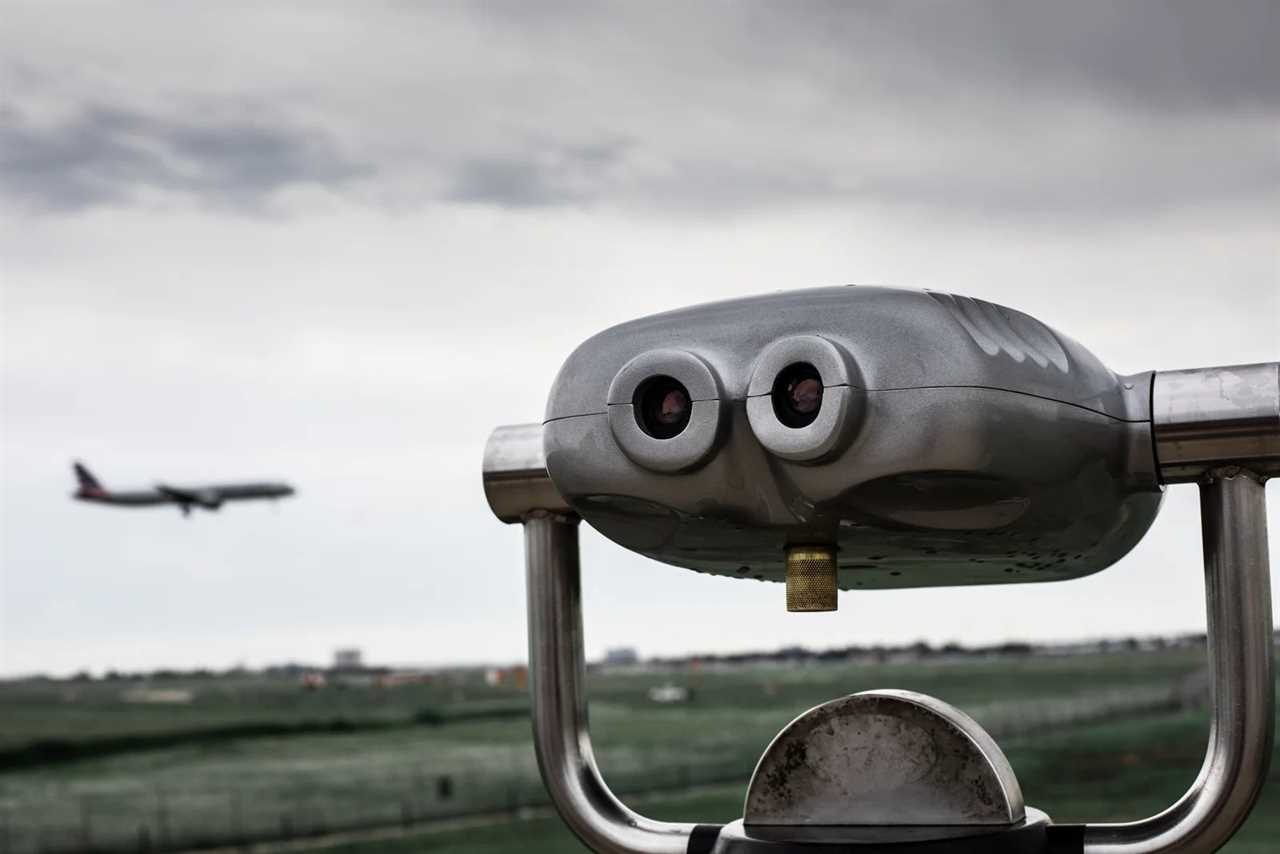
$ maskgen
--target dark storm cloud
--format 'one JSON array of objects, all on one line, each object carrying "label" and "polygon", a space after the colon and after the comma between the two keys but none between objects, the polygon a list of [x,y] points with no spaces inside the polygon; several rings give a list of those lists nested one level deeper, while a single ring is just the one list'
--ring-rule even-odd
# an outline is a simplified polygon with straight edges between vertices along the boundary
[{"label": "dark storm cloud", "polygon": [[116,107],[88,106],[70,118],[54,124],[37,125],[12,108],[0,117],[0,186],[8,197],[36,210],[68,212],[97,205],[127,201],[135,192],[146,188],[188,194],[212,205],[255,210],[275,190],[301,183],[336,185],[369,173],[369,168],[343,156],[321,135],[294,128],[240,120],[199,122],[195,120],[176,121]]}]

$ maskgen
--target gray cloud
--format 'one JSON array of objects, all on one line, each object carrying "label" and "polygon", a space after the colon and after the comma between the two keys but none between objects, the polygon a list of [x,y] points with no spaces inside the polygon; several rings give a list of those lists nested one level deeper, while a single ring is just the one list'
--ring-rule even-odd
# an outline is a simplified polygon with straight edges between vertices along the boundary
[{"label": "gray cloud", "polygon": [[142,189],[155,189],[193,196],[206,204],[256,210],[271,193],[288,186],[303,183],[339,185],[370,173],[370,167],[343,156],[324,135],[286,126],[240,120],[202,122],[194,118],[174,120],[118,107],[93,105],[58,123],[43,126],[29,121],[15,108],[4,113],[0,127],[0,187],[14,199],[31,208],[49,211],[69,211],[105,204],[125,202]]},{"label": "gray cloud", "polygon": [[[216,13],[136,15],[124,42],[103,45],[88,18],[65,25],[82,28],[80,47],[110,72],[84,75],[21,37],[46,25],[37,15],[8,28],[12,64],[38,70],[13,79],[18,105],[94,104],[59,124],[36,123],[24,112],[11,112],[4,138],[3,190],[26,206],[58,212],[129,201],[148,188],[187,194],[209,205],[259,211],[281,187],[321,184],[362,205],[403,209],[437,204],[485,205],[518,210],[586,205],[667,214],[717,215],[799,205],[909,205],[961,216],[1117,217],[1202,205],[1271,203],[1280,189],[1280,162],[1275,146],[1280,109],[1280,8],[1268,0],[1046,3],[938,2],[675,5],[587,4],[563,0],[552,7],[504,2],[457,6],[394,3],[364,6],[356,16],[318,4],[220,8]],[[181,64],[155,47],[198,25],[203,36],[189,45],[218,73],[175,75]],[[255,119],[217,120],[200,105],[249,102]],[[279,38],[303,39],[305,61],[278,56]],[[305,129],[279,119],[284,110],[306,112]],[[170,89],[151,91],[162,76]]]},{"label": "gray cloud", "polygon": [[561,205],[594,201],[605,195],[613,177],[620,166],[627,147],[626,143],[617,141],[567,145],[533,146],[505,157],[466,158],[456,166],[446,198],[456,202],[493,204],[515,208]]},{"label": "gray cloud", "polygon": [[1006,173],[979,168],[967,172],[961,167],[871,175],[857,187],[857,196],[887,205],[909,206],[1009,219],[1080,218],[1152,215],[1199,205],[1262,205],[1280,195],[1280,157],[1268,158],[1264,152],[1242,157],[1225,146],[1209,149],[1198,164],[1190,154],[1169,158],[1152,151],[1152,160],[1129,159],[1091,164],[1053,155],[1043,158],[1041,171],[1026,169],[1026,163],[1036,161],[1036,151],[1020,150],[1014,139],[1003,157],[1012,168]]},{"label": "gray cloud", "polygon": [[1280,30],[1280,6],[1270,0],[1231,0],[1209,4],[1194,0],[1131,0],[1127,2],[1023,3],[1004,0],[971,3],[907,2],[853,4],[827,0],[804,5],[802,15],[793,7],[756,3],[733,7],[745,16],[747,33],[782,55],[799,55],[819,49],[843,55],[845,68],[854,73],[871,58],[877,71],[905,86],[923,80],[944,81],[959,94],[966,89],[995,87],[1026,95],[1075,93],[1088,98],[1124,102],[1142,109],[1219,112],[1230,109],[1280,106],[1280,52],[1274,49]]}]

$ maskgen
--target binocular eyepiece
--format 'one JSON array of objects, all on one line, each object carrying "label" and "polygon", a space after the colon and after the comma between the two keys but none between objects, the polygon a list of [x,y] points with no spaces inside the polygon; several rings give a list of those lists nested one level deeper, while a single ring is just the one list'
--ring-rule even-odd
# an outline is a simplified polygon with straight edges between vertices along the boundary
[{"label": "binocular eyepiece", "polygon": [[587,340],[565,362],[550,396],[542,434],[548,475],[569,507],[618,544],[666,563],[730,577],[783,581],[790,551],[826,554],[830,585],[848,589],[1056,580],[1096,572],[1124,555],[1144,534],[1160,504],[1160,480],[1151,444],[1151,373],[1118,377],[1079,344],[1022,313],[976,300],[929,292],[847,287],[799,291],[694,307],[624,324]]},{"label": "binocular eyepiece", "polygon": [[679,435],[688,425],[692,408],[692,402],[687,389],[678,381],[669,376],[659,375],[646,380],[639,385],[636,392],[633,407],[638,425],[648,436],[660,440],[670,439]]},{"label": "binocular eyepiece", "polygon": [[771,391],[773,410],[779,422],[790,428],[799,429],[810,425],[817,418],[821,408],[824,386],[821,375],[814,366],[806,362],[795,362],[778,373]]},{"label": "binocular eyepiece", "polygon": [[[669,376],[659,375],[643,381],[637,389],[633,405],[638,425],[649,436],[656,439],[670,439],[680,434],[688,424],[692,406],[688,390],[677,380]],[[797,362],[787,366],[777,374],[771,389],[773,411],[778,422],[789,428],[798,429],[810,425],[818,417],[822,404],[824,385],[820,372],[809,362]]]}]

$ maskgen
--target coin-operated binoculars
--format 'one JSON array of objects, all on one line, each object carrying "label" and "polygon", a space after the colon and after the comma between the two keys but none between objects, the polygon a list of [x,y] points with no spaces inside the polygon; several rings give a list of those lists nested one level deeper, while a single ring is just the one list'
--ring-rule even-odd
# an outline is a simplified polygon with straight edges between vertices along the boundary
[{"label": "coin-operated binoculars", "polygon": [[[939,293],[858,287],[799,291],[693,307],[619,325],[588,340],[570,356],[552,387],[544,423],[498,428],[485,451],[483,486],[498,518],[524,524],[534,738],[543,779],[562,818],[595,851],[664,854],[828,851],[907,854],[967,852],[1129,854],[1212,852],[1224,844],[1247,817],[1266,775],[1273,737],[1272,629],[1263,483],[1280,470],[1280,363],[1117,376],[1076,342],[1022,313],[979,300]],[[1156,515],[1166,484],[1200,485],[1213,719],[1203,770],[1183,798],[1156,816],[1130,823],[1059,825],[1024,803],[1017,780],[998,746],[971,718],[938,699],[903,691],[872,691],[833,700],[800,715],[767,746],[749,784],[743,818],[724,826],[655,822],[628,809],[609,792],[593,761],[586,716],[577,532],[580,518],[622,546],[665,563],[723,576],[785,582],[789,611],[832,610],[838,590],[1059,581],[1098,572],[1120,559],[1144,536]]]}]

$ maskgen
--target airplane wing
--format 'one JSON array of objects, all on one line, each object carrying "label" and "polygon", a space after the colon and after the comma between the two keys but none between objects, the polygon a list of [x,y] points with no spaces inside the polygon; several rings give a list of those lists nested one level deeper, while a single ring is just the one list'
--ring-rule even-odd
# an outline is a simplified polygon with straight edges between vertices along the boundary
[{"label": "airplane wing", "polygon": [[185,506],[196,505],[211,510],[217,510],[223,502],[224,498],[217,489],[191,489],[175,487],[157,483],[156,489],[173,500]]}]

